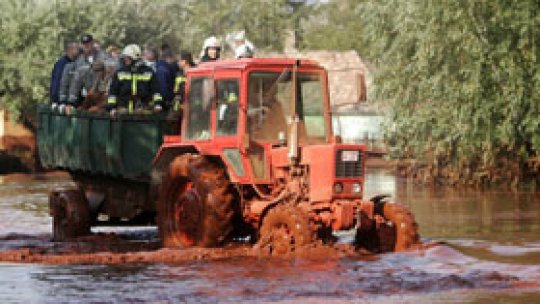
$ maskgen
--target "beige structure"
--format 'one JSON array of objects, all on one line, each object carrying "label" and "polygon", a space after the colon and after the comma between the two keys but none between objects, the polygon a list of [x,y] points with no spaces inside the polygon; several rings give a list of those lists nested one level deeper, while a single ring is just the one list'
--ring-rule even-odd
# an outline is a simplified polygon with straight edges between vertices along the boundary
[{"label": "beige structure", "polygon": [[352,108],[356,108],[359,104],[364,104],[367,99],[368,89],[372,82],[372,76],[371,69],[368,64],[361,59],[357,52],[353,50],[347,51],[326,51],[322,50],[316,51],[300,51],[294,48],[294,38],[288,39],[283,53],[255,53],[256,57],[280,57],[304,59],[310,59],[316,61],[328,70],[330,97],[331,106],[336,110],[344,110]]}]

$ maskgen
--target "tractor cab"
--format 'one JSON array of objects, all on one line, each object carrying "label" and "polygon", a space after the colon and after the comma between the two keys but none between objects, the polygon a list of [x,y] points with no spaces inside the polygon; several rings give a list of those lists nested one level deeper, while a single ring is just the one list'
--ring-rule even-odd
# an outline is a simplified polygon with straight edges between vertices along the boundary
[{"label": "tractor cab", "polygon": [[[205,63],[187,72],[186,96],[183,108],[181,136],[166,138],[154,161],[154,168],[159,195],[157,206],[157,221],[162,241],[166,247],[193,245],[216,246],[225,242],[227,238],[249,235],[260,246],[275,252],[293,250],[318,238],[329,240],[332,231],[357,228],[357,240],[373,240],[376,227],[376,221],[382,222],[386,216],[380,204],[363,200],[365,145],[343,144],[332,132],[327,75],[325,69],[313,61],[289,59],[243,59]],[[417,239],[415,230],[404,238],[394,238],[391,250],[408,246]],[[378,248],[379,243],[369,243]]]},{"label": "tractor cab", "polygon": [[[311,192],[311,200],[330,201],[334,195],[343,196],[345,191],[349,191],[355,197],[359,197],[362,189],[363,147],[355,145],[352,151],[338,151],[339,141],[332,133],[327,76],[325,69],[313,61],[288,59],[243,59],[239,60],[207,63],[188,71],[181,140],[178,145],[194,147],[198,153],[217,156],[227,165],[231,181],[246,184],[272,185],[290,169],[291,165],[311,167],[311,182],[318,187]],[[329,166],[337,160],[340,164],[335,176],[330,173]],[[350,182],[350,178],[358,179]]]}]

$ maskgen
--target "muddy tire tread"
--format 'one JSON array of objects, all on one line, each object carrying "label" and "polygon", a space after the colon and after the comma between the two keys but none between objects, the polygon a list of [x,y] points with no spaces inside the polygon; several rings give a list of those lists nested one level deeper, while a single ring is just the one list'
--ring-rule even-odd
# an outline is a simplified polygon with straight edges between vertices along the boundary
[{"label": "muddy tire tread", "polygon": [[[159,232],[164,247],[197,246],[208,247],[215,247],[223,245],[229,238],[233,229],[233,223],[235,198],[232,192],[232,188],[224,169],[202,156],[186,154],[175,158],[171,164],[161,186],[157,206],[157,220]],[[200,202],[199,206],[194,206],[196,214],[192,225],[188,231],[176,231],[171,224],[173,208],[172,204],[180,200],[183,195],[187,195],[186,188],[190,182]],[[180,237],[183,232],[188,237]]]},{"label": "muddy tire tread", "polygon": [[268,236],[272,235],[272,230],[278,225],[285,224],[290,228],[295,239],[293,251],[303,246],[311,244],[315,237],[314,232],[311,228],[308,215],[293,206],[279,205],[270,210],[263,219],[259,234],[259,241],[256,246],[261,247],[259,248],[267,247],[267,244],[262,244],[267,241]]}]

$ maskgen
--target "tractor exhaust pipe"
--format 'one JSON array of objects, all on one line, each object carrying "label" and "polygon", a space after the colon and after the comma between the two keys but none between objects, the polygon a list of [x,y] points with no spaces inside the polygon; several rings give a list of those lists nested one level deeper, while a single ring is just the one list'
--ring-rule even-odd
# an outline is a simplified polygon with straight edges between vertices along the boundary
[{"label": "tractor exhaust pipe", "polygon": [[288,149],[288,155],[289,161],[291,165],[296,165],[298,162],[298,153],[299,145],[298,130],[299,118],[297,112],[298,92],[298,88],[297,69],[300,64],[300,60],[296,60],[292,70],[292,104],[291,108],[292,110],[290,124],[291,124],[290,133],[290,137]]},{"label": "tractor exhaust pipe", "polygon": [[296,164],[296,163],[298,159],[298,123],[299,121],[298,116],[294,115],[292,119],[291,124],[290,134],[289,147],[288,154],[289,160],[291,164]]}]

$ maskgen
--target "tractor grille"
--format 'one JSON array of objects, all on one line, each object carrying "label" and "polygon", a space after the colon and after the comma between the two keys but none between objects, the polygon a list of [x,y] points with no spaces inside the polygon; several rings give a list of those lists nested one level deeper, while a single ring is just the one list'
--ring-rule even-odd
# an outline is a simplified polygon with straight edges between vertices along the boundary
[{"label": "tractor grille", "polygon": [[[335,171],[335,176],[338,178],[352,178],[361,177],[363,173],[362,170],[362,155],[361,151],[337,150],[335,162],[336,164]],[[356,152],[357,158],[351,157],[346,157],[351,155],[350,153],[356,154],[353,152]],[[348,155],[344,156],[345,152],[350,154]]]}]

